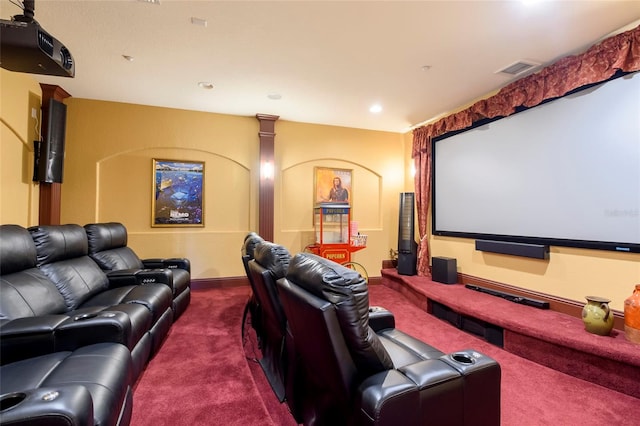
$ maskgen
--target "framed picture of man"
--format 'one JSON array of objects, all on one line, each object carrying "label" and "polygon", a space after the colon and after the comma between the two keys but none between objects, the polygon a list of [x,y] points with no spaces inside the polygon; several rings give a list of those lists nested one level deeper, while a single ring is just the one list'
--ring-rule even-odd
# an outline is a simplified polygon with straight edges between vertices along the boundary
[{"label": "framed picture of man", "polygon": [[326,203],[333,203],[350,205],[353,196],[352,189],[352,170],[346,169],[315,167],[314,171],[315,175],[315,204]]},{"label": "framed picture of man", "polygon": [[152,227],[204,227],[203,205],[204,163],[196,161],[163,160],[153,159],[153,185],[152,208]]}]

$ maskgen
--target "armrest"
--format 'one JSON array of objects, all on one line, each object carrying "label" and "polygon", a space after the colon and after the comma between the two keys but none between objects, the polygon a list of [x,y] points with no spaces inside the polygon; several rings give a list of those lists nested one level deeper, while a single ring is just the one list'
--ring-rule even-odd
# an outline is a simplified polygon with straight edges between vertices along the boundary
[{"label": "armrest", "polygon": [[394,316],[391,312],[384,308],[380,307],[369,307],[369,326],[376,332],[385,329],[391,328],[395,328],[395,320]]},{"label": "armrest", "polygon": [[96,313],[90,313],[71,316],[57,327],[55,331],[55,351],[74,350],[80,347],[92,344],[107,342],[120,343],[126,346],[130,349],[134,347],[136,342],[132,342],[132,329],[131,320],[125,312],[117,311],[103,311]]},{"label": "armrest", "polygon": [[19,318],[8,321],[4,321],[0,326],[0,360],[3,365],[19,360],[41,355],[55,352],[55,345],[54,330],[69,317],[65,315],[45,315],[41,316]]},{"label": "armrest", "polygon": [[145,268],[158,269],[156,268],[179,269],[183,269],[190,273],[190,263],[189,259],[185,258],[151,258],[147,259],[143,259],[142,261]]},{"label": "armrest", "polygon": [[45,387],[0,395],[0,403],[2,407],[0,411],[0,424],[22,425],[45,424],[49,426],[90,426],[94,424],[92,398],[86,387],[79,385],[62,385],[60,386]]},{"label": "armrest", "polygon": [[122,270],[115,270],[107,273],[107,277],[109,280],[110,287],[119,287],[127,285],[138,285],[154,283],[161,283],[173,287],[173,275],[171,271],[167,269],[124,269]]},{"label": "armrest", "polygon": [[355,409],[358,424],[366,425],[391,426],[400,424],[408,426],[417,426],[421,424],[420,401],[419,389],[413,381],[396,370],[387,370],[371,376],[364,380],[358,388],[357,397],[357,405]]}]

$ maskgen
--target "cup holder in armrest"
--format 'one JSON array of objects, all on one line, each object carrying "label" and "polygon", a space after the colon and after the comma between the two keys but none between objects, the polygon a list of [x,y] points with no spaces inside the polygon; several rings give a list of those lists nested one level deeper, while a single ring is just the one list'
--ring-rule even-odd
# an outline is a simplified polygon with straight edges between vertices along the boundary
[{"label": "cup holder in armrest", "polygon": [[21,392],[14,392],[16,393],[11,393],[0,396],[0,412],[3,412],[14,407],[19,404],[25,399],[27,395]]},{"label": "cup holder in armrest", "polygon": [[464,375],[471,374],[478,371],[485,370],[491,370],[495,369],[499,372],[500,368],[497,362],[491,358],[473,349],[467,349],[461,350],[443,356],[440,359]]},{"label": "cup holder in armrest", "polygon": [[475,363],[475,359],[469,354],[464,352],[458,352],[450,355],[451,359],[459,363],[464,364],[470,365]]}]

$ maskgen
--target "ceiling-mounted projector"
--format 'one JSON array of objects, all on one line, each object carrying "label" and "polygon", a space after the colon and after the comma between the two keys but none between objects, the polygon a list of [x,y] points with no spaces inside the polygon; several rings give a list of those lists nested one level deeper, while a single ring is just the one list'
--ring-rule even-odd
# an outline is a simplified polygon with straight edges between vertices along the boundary
[{"label": "ceiling-mounted projector", "polygon": [[75,68],[72,55],[66,47],[42,28],[34,18],[34,1],[24,1],[24,15],[18,15],[9,20],[0,20],[0,66],[5,69],[18,72],[69,77],[75,77]]}]

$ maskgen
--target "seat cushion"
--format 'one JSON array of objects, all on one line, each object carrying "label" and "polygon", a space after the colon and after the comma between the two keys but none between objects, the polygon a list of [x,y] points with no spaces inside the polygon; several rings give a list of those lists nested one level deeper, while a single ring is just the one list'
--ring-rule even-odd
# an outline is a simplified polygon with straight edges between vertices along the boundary
[{"label": "seat cushion", "polygon": [[172,306],[172,296],[170,288],[163,284],[147,284],[143,285],[133,285],[114,288],[101,292],[86,300],[80,307],[94,307],[99,306],[108,307],[123,304],[136,304],[144,306],[152,314],[152,324],[155,324],[158,319]]},{"label": "seat cushion", "polygon": [[382,344],[391,357],[394,367],[398,369],[417,362],[429,359],[437,359],[446,354],[432,346],[417,339],[397,329],[386,329],[377,333]]}]

